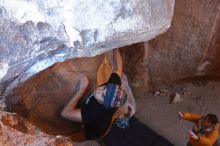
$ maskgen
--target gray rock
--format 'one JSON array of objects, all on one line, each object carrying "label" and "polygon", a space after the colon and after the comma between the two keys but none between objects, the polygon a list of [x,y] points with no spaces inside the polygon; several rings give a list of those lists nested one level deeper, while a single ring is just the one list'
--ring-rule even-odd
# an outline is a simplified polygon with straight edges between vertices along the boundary
[{"label": "gray rock", "polygon": [[175,93],[175,94],[171,96],[170,104],[171,102],[171,104],[180,103],[184,100],[182,99],[180,94],[179,93]]},{"label": "gray rock", "polygon": [[35,0],[37,1],[23,0],[18,1],[10,0],[0,0],[0,86],[0,93],[4,96],[15,87],[32,76],[47,68],[55,63],[76,57],[94,56],[115,48],[135,43],[149,40],[164,32],[169,28],[173,14],[174,4],[174,0],[124,0],[113,0],[107,1],[99,0],[94,2],[93,0],[63,1],[56,0],[52,1],[48,0]]},{"label": "gray rock", "polygon": [[154,96],[157,96],[161,94],[161,92],[159,91],[155,91],[154,94]]}]

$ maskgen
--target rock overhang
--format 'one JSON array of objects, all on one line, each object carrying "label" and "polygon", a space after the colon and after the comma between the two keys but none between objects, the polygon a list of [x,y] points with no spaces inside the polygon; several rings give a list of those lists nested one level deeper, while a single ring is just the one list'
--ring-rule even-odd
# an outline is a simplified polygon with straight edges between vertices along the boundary
[{"label": "rock overhang", "polygon": [[63,1],[57,0],[53,1],[47,0],[39,0],[35,1],[23,0],[19,1],[9,0],[0,0],[0,26],[1,30],[0,47],[1,52],[0,57],[0,73],[1,95],[7,95],[9,92],[20,84],[41,71],[58,62],[62,62],[68,59],[79,57],[89,57],[99,55],[112,49],[135,43],[149,40],[158,35],[166,31],[169,27],[172,19],[174,8],[174,0],[149,0],[145,1],[137,0],[115,0],[105,1],[99,0],[95,2],[91,0],[87,1],[83,0],[75,1]]}]

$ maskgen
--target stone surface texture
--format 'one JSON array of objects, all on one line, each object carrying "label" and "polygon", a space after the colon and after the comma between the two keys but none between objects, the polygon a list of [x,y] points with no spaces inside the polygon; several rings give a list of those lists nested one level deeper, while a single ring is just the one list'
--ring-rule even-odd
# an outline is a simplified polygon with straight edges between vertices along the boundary
[{"label": "stone surface texture", "polygon": [[0,145],[3,146],[73,146],[72,142],[66,138],[61,136],[54,136],[48,135],[40,131],[40,129],[32,125],[23,118],[17,114],[13,113],[10,113],[1,111],[0,114]]},{"label": "stone surface texture", "polygon": [[129,46],[126,46],[121,48],[121,52],[123,63],[123,69],[128,78],[129,84],[132,89],[134,96],[136,97],[140,95],[140,93],[144,92],[150,89],[149,84],[150,77],[146,67],[145,68],[145,63],[147,59],[147,50],[145,46],[145,43],[142,42],[142,43],[133,44]]},{"label": "stone surface texture", "polygon": [[164,34],[150,41],[146,44],[147,58],[145,66],[146,70],[150,77],[149,83],[150,82],[152,86],[157,86],[162,84],[166,84],[186,77],[198,75],[208,75],[212,72],[212,75],[219,76],[217,72],[219,65],[219,57],[217,57],[220,49],[219,45],[220,23],[220,0],[215,0],[211,1],[207,0],[201,1],[197,0],[193,0],[187,1],[176,0],[175,5],[175,11],[171,26],[169,30]]},{"label": "stone surface texture", "polygon": [[68,101],[72,98],[74,93],[78,91],[79,85],[79,81],[83,76],[87,76],[90,82],[87,92],[87,96],[93,87],[95,89],[96,78],[98,69],[101,62],[104,56],[99,56],[88,58],[79,58],[71,60],[66,61],[62,63],[58,63],[51,67],[39,73],[29,80],[24,83],[21,87],[17,88],[15,92],[6,98],[7,110],[9,111],[18,113],[29,121],[33,124],[41,129],[48,134],[68,136],[81,130],[82,125],[77,123],[72,122],[61,117],[61,111]]},{"label": "stone surface texture", "polygon": [[165,33],[147,42],[144,42],[124,47],[123,51],[124,52],[124,68],[125,72],[128,76],[128,79],[135,95],[140,96],[139,92],[146,92],[146,90],[153,90],[167,84],[171,84],[177,81],[189,78],[193,76],[201,78],[219,79],[220,67],[219,55],[220,49],[220,0],[215,0],[211,1],[207,0],[202,1],[196,0],[183,1],[181,0],[175,0],[175,10],[170,29]]},{"label": "stone surface texture", "polygon": [[74,57],[83,57],[94,56],[115,48],[143,41],[147,41],[164,32],[169,28],[173,14],[174,4],[174,0],[111,0],[107,1],[99,0],[95,1],[91,0],[66,1],[56,0],[0,0],[0,86],[0,93],[4,96],[14,88],[31,76],[43,70],[57,62],[61,62]]}]

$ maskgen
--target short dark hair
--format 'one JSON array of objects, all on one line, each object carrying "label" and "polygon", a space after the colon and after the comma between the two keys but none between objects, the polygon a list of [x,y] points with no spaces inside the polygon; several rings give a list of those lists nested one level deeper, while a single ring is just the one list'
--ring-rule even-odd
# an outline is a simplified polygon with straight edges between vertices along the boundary
[{"label": "short dark hair", "polygon": [[219,122],[217,116],[214,114],[207,114],[206,116],[211,124],[217,124]]}]

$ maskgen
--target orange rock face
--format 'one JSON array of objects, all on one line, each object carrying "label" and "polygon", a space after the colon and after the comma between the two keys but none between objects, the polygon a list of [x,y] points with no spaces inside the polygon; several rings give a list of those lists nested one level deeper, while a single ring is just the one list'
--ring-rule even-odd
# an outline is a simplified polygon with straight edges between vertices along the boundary
[{"label": "orange rock face", "polygon": [[50,146],[59,146],[63,145],[68,146],[73,146],[72,142],[64,137],[60,136],[54,136],[48,135],[40,131],[40,129],[32,125],[23,118],[21,117],[17,114],[13,113],[3,112],[1,110],[0,115],[0,145],[3,146],[16,146],[20,145],[27,146],[33,145]]},{"label": "orange rock face", "polygon": [[82,76],[88,76],[90,82],[89,86],[88,91],[89,92],[96,82],[96,77],[98,68],[104,56],[98,56],[93,58],[85,58],[69,60],[65,62],[56,64],[48,69],[43,71],[26,82],[19,88],[14,93],[14,94],[7,98],[7,104],[8,110],[14,112],[18,113],[29,121],[33,124],[41,129],[45,132],[49,134],[55,135],[59,134],[60,135],[68,136],[77,131],[81,130],[81,124],[72,122],[61,117],[60,112],[64,106],[73,95],[73,94],[77,89],[77,84],[79,80]]}]

